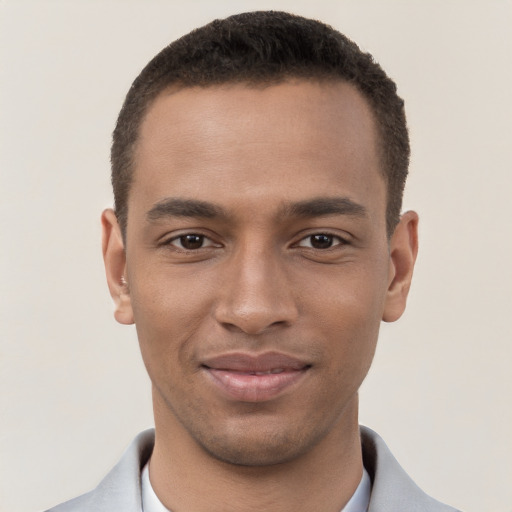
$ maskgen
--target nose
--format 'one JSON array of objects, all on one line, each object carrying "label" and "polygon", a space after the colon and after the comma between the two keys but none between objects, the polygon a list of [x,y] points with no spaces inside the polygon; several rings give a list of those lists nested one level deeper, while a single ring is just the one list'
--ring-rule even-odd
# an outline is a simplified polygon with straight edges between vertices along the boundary
[{"label": "nose", "polygon": [[272,249],[258,248],[248,246],[238,251],[226,264],[228,269],[215,309],[216,321],[229,330],[242,332],[252,335],[261,334],[275,328],[289,326],[298,318],[298,309],[291,284],[288,279],[284,261]]}]

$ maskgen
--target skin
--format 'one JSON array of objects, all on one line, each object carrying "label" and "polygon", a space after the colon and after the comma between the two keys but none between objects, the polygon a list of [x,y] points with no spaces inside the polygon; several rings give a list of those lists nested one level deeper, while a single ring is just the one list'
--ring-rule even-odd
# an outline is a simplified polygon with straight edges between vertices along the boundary
[{"label": "skin", "polygon": [[[367,373],[374,354],[381,320],[396,321],[404,310],[417,250],[417,214],[405,213],[390,240],[386,235],[386,186],[380,168],[376,125],[370,108],[358,91],[346,83],[295,81],[258,89],[241,84],[167,91],[155,100],[142,124],[135,157],[134,181],[129,195],[127,232],[125,243],[112,210],[103,212],[103,248],[109,287],[116,305],[115,318],[123,324],[136,324],[142,355],[153,385],[156,442],[150,465],[150,480],[161,501],[173,511],[317,510],[339,512],[355,491],[362,473],[357,391]],[[262,354],[275,351],[308,363],[295,382],[270,399],[258,400],[258,393],[237,400],[218,390],[203,362],[224,353]],[[191,201],[206,203],[210,210],[190,209]]]}]

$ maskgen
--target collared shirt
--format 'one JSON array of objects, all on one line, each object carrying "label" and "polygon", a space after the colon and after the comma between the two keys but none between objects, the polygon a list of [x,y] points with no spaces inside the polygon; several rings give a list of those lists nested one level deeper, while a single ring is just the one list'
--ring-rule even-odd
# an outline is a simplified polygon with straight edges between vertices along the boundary
[{"label": "collared shirt", "polygon": [[[371,491],[371,481],[366,469],[363,468],[363,476],[355,492],[347,504],[340,512],[366,512],[369,504]],[[145,464],[141,476],[142,502],[142,512],[171,512],[160,501],[153,489],[149,477],[149,464]]]}]

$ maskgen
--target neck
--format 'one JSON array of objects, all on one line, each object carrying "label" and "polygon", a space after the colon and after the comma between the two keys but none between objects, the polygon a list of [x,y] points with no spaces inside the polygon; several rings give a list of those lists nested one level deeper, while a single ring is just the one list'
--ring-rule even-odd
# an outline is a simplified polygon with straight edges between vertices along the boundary
[{"label": "neck", "polygon": [[211,456],[193,439],[167,408],[155,403],[155,419],[156,431],[155,446],[150,462],[150,479],[155,492],[163,504],[172,511],[192,510],[196,512],[252,512],[256,510],[271,510],[275,512],[306,512],[320,510],[327,512],[339,512],[351,498],[361,479],[363,467],[357,415],[357,395],[349,405],[335,427],[306,453],[290,461],[269,466],[243,466],[227,463]]}]

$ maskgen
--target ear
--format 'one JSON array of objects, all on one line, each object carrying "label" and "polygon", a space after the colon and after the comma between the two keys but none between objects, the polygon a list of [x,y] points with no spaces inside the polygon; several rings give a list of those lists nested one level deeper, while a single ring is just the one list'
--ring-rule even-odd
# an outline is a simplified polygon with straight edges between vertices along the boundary
[{"label": "ear", "polygon": [[102,227],[102,248],[108,286],[115,305],[114,317],[120,324],[133,324],[134,320],[129,289],[129,285],[126,280],[126,255],[120,227],[113,209],[108,209],[103,212],[101,217]]},{"label": "ear", "polygon": [[387,322],[392,322],[397,320],[403,313],[406,306],[406,302],[410,287],[418,249],[418,225],[419,219],[416,212],[408,211],[402,215],[400,220],[390,240],[390,251],[389,274],[388,288],[384,307],[383,320]]}]

